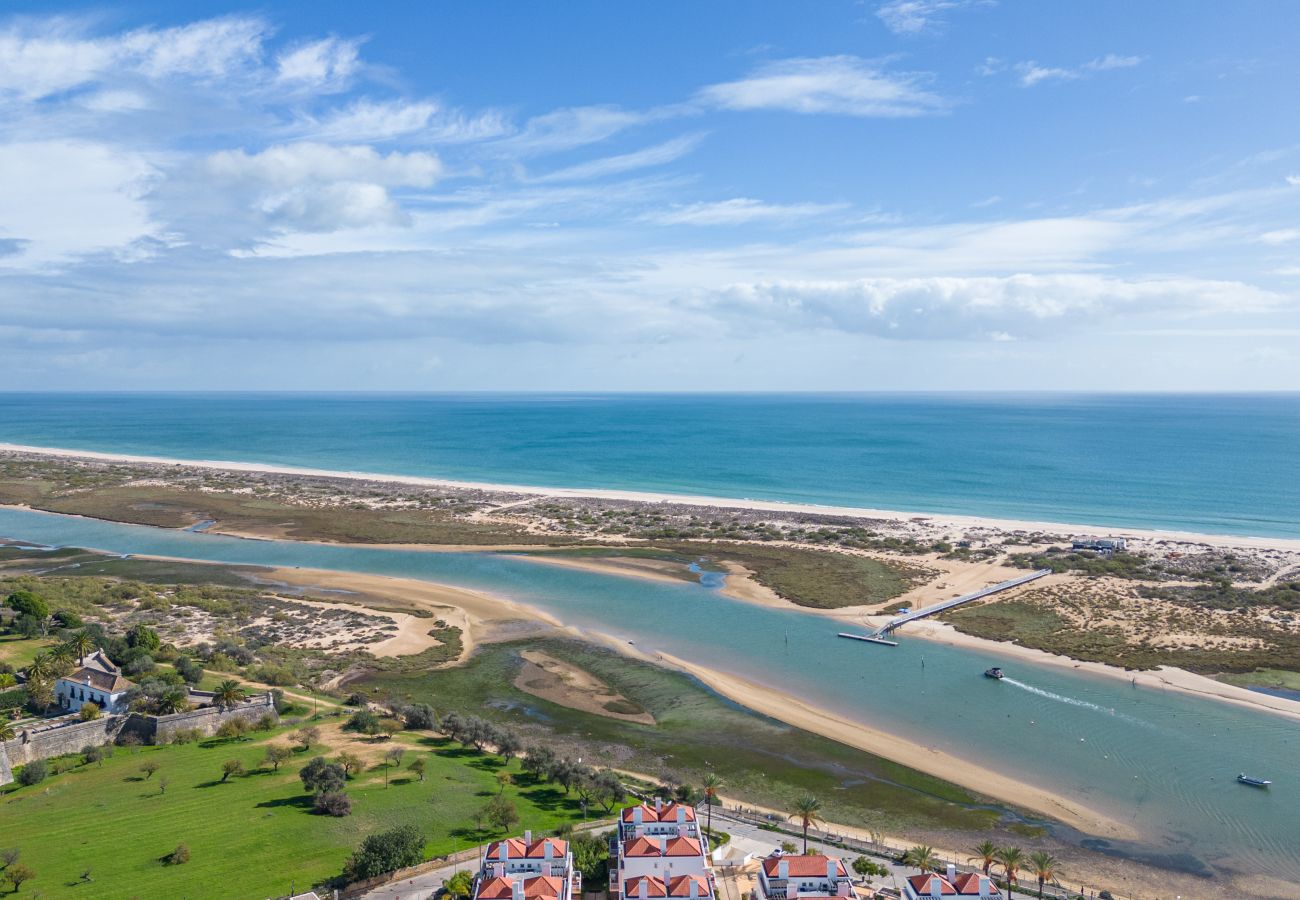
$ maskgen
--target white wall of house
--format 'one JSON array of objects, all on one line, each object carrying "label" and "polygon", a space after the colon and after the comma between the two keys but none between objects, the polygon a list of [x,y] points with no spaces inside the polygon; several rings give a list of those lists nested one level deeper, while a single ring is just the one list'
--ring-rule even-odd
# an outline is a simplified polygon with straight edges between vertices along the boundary
[{"label": "white wall of house", "polygon": [[125,704],[121,702],[126,692],[109,693],[89,685],[61,678],[56,681],[56,703],[61,707],[70,711],[79,711],[84,703],[93,702],[105,712],[115,713],[125,711]]}]

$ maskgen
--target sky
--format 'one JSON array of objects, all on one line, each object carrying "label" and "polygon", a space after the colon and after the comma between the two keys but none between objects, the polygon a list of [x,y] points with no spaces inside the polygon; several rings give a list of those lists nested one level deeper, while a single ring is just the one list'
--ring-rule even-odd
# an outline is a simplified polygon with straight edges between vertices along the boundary
[{"label": "sky", "polygon": [[67,4],[10,2],[0,5],[0,350],[7,389],[230,390],[1300,390],[1300,4],[1288,1],[817,0],[813,2],[336,2]]}]

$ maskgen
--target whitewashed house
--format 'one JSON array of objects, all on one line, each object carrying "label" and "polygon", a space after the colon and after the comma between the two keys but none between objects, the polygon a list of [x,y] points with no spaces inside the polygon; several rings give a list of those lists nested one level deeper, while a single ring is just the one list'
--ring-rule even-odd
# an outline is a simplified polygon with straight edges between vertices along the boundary
[{"label": "whitewashed house", "polygon": [[474,884],[473,895],[476,900],[573,900],[582,896],[581,873],[574,867],[571,849],[567,841],[551,837],[534,840],[531,832],[525,832],[524,837],[503,840],[491,843],[484,856],[483,865]]},{"label": "whitewashed house", "polygon": [[842,860],[821,854],[801,855],[784,854],[778,852],[764,859],[760,868],[757,889],[758,900],[810,900],[814,898],[856,898],[851,875]]},{"label": "whitewashed house", "polygon": [[619,832],[611,845],[610,894],[614,900],[650,900],[654,898],[686,898],[690,900],[705,900],[716,896],[716,887],[706,840],[699,828],[695,809],[687,805],[656,800],[654,805],[642,804],[621,810]]},{"label": "whitewashed house", "polygon": [[84,703],[93,702],[106,713],[127,712],[123,697],[135,684],[122,676],[120,668],[113,664],[101,650],[97,649],[85,657],[79,667],[73,672],[57,679],[55,687],[56,703],[63,709],[74,712],[80,710]]}]

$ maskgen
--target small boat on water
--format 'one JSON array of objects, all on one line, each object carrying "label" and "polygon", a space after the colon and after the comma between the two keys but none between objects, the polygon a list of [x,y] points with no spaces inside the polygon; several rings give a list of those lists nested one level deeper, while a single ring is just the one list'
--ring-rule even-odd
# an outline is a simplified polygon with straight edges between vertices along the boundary
[{"label": "small boat on water", "polygon": [[1003,670],[999,667],[992,667],[984,672],[985,677],[993,679],[1000,679],[1004,678]]},{"label": "small boat on water", "polygon": [[1273,783],[1269,780],[1248,776],[1243,773],[1236,776],[1239,783],[1255,787],[1265,788]]}]

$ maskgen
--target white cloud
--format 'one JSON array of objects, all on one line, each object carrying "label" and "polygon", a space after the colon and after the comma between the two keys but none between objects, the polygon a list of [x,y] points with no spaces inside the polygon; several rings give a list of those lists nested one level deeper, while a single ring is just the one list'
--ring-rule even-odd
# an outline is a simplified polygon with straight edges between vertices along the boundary
[{"label": "white cloud", "polygon": [[363,97],[345,108],[333,111],[320,120],[304,119],[295,124],[295,132],[321,140],[339,140],[351,142],[384,141],[406,136],[434,143],[453,143],[479,141],[501,136],[509,132],[510,126],[503,116],[494,110],[470,117],[458,111],[446,111],[435,101],[373,101]]},{"label": "white cloud", "polygon": [[0,145],[0,240],[8,241],[12,253],[0,257],[0,265],[27,267],[61,263],[82,255],[107,251],[126,253],[138,241],[154,236],[158,230],[143,200],[159,174],[142,156],[97,143],[61,140]]},{"label": "white cloud", "polygon": [[991,0],[890,0],[877,8],[876,14],[889,30],[897,34],[917,34],[942,23],[943,15],[949,11],[976,6],[992,5]]},{"label": "white cloud", "polygon": [[700,143],[701,135],[685,135],[650,147],[624,154],[602,158],[572,166],[537,177],[533,181],[544,182],[586,180],[600,178],[672,162],[692,151]]},{"label": "white cloud", "polygon": [[1273,309],[1286,302],[1282,296],[1237,282],[1174,278],[1130,281],[1085,274],[1039,275],[1022,274],[1005,277],[927,277],[825,281],[815,280],[745,283],[733,285],[702,301],[742,316],[772,321],[785,326],[829,329],[903,340],[1004,340],[1049,336],[1064,328],[1093,327],[1121,314],[1232,312],[1236,314]]},{"label": "white cloud", "polygon": [[1263,243],[1270,245],[1279,245],[1300,240],[1300,229],[1294,228],[1285,228],[1266,232],[1260,235],[1259,240]]},{"label": "white cloud", "polygon": [[81,23],[65,19],[53,19],[12,25],[0,34],[0,93],[33,100],[71,90],[110,76],[133,73],[150,78],[184,77],[201,78],[222,77],[257,60],[267,28],[259,18],[225,17],[167,29],[141,29],[107,37],[88,36]]},{"label": "white cloud", "polygon": [[1034,60],[1018,63],[1015,68],[1020,74],[1020,82],[1022,86],[1029,87],[1049,80],[1077,80],[1091,73],[1133,67],[1142,63],[1142,56],[1121,56],[1112,53],[1089,61],[1075,68],[1053,67],[1042,66]]},{"label": "white cloud", "polygon": [[947,105],[944,100],[921,87],[925,77],[915,73],[885,73],[878,64],[857,57],[844,55],[816,58],[797,58],[768,63],[741,80],[713,85],[703,89],[698,96],[704,103],[735,110],[779,109],[808,114],[833,114],[869,117],[901,117],[931,114],[943,111]]},{"label": "white cloud", "polygon": [[430,186],[442,172],[442,166],[437,157],[427,152],[381,154],[371,147],[361,146],[338,147],[314,142],[301,142],[271,147],[254,155],[242,150],[221,151],[208,157],[206,167],[216,177],[234,180],[254,180],[273,185],[294,185],[323,181],[361,181],[390,186],[399,185]]},{"label": "white cloud", "polygon": [[1295,175],[1289,175],[1285,177],[1286,183],[1291,186],[1300,186],[1300,174]]},{"label": "white cloud", "polygon": [[[443,171],[438,157],[425,152],[381,154],[367,146],[338,146],[309,142],[275,146],[253,155],[241,150],[215,152],[204,161],[203,172],[218,184],[222,200],[250,211],[278,229],[325,231],[374,225],[406,225],[411,220],[387,190],[393,187],[430,187]],[[213,213],[222,219],[229,215],[229,209],[218,202]],[[257,234],[251,225],[244,238]]]},{"label": "white cloud", "polygon": [[735,225],[756,222],[783,222],[805,219],[845,209],[843,204],[769,204],[752,198],[735,198],[729,200],[681,205],[644,215],[643,220],[659,224],[674,225],[680,224],[710,226],[715,225]]},{"label": "white cloud", "polygon": [[519,133],[500,142],[513,151],[529,153],[544,153],[562,151],[603,141],[624,130],[651,120],[651,115],[622,109],[618,107],[605,105],[564,108],[529,119]]},{"label": "white cloud", "polygon": [[327,86],[337,89],[342,88],[358,68],[358,54],[359,40],[343,40],[331,37],[302,45],[277,55],[277,78],[282,82],[316,87]]}]

